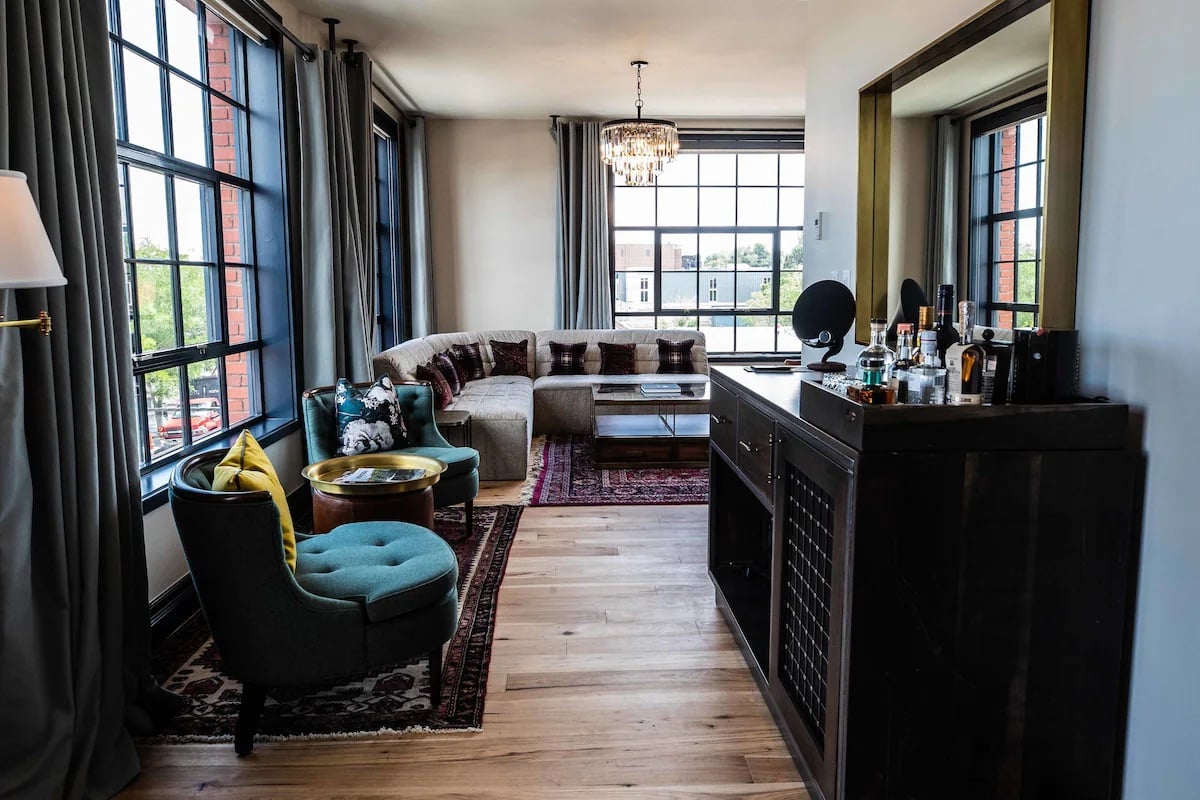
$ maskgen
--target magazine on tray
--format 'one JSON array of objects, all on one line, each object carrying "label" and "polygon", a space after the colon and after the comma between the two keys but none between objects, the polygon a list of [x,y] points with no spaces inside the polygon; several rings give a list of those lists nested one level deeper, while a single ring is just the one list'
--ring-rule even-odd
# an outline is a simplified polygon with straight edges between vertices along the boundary
[{"label": "magazine on tray", "polygon": [[343,484],[398,483],[410,481],[424,477],[426,470],[422,468],[364,468],[349,470],[333,481],[334,483]]}]

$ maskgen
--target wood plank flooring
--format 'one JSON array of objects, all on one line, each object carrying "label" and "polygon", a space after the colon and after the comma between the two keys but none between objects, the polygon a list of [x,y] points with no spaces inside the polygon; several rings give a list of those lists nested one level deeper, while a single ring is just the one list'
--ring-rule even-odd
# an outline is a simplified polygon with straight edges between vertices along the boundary
[{"label": "wood plank flooring", "polygon": [[[300,797],[534,800],[743,798],[807,800],[808,795],[730,633],[713,605],[713,591],[705,572],[707,511],[703,506],[532,508],[525,510],[502,590],[482,733],[416,734],[387,739],[258,743],[251,757],[237,759],[230,744],[142,747],[143,774],[121,796],[131,798],[202,796],[247,798]],[[479,503],[513,502],[520,483],[486,485]]]}]

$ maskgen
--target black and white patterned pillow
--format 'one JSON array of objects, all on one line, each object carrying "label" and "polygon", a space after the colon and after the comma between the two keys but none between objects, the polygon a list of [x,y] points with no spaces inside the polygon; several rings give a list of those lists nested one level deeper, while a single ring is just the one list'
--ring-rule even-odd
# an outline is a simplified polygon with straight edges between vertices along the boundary
[{"label": "black and white patterned pillow", "polygon": [[587,345],[586,341],[567,345],[552,341],[549,343],[551,354],[549,375],[553,376],[560,375],[586,375],[584,361]]},{"label": "black and white patterned pillow", "polygon": [[695,342],[694,338],[675,342],[657,338],[659,362],[658,374],[691,374],[695,372],[691,354],[691,350]]},{"label": "black and white patterned pillow", "polygon": [[456,344],[452,345],[450,352],[455,364],[463,375],[464,381],[476,380],[485,377],[483,360],[478,343],[470,343],[468,344]]},{"label": "black and white patterned pillow", "polygon": [[448,350],[441,353],[436,354],[431,362],[444,377],[451,391],[452,395],[457,396],[462,392],[462,383],[460,380],[458,371]]},{"label": "black and white patterned pillow", "polygon": [[346,378],[339,379],[335,389],[335,403],[339,444],[337,455],[353,455],[397,449],[408,446],[407,432],[393,384],[387,376],[383,376],[364,391],[355,387]]}]

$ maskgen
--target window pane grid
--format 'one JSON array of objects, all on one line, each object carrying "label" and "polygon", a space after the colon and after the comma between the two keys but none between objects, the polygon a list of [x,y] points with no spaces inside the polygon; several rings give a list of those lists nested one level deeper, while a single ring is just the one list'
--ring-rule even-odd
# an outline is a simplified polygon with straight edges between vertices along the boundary
[{"label": "window pane grid", "polygon": [[[770,352],[799,350],[790,330],[790,310],[798,293],[802,274],[803,188],[803,153],[756,151],[743,153],[681,153],[677,162],[666,169],[657,186],[644,188],[614,187],[612,222],[614,301],[617,327],[689,328],[706,331],[708,352]],[[642,281],[648,279],[653,292],[648,296]]]},{"label": "window pane grid", "polygon": [[[1037,300],[1040,294],[1045,147],[1045,115],[1041,114],[1006,123],[976,136],[986,144],[986,162],[981,166],[987,182],[985,207],[973,209],[974,223],[986,233],[981,248],[972,245],[972,262],[984,266],[982,290],[973,292],[984,310],[987,324],[1002,327],[1036,325],[1039,318]],[[978,175],[981,170],[978,166],[973,171]],[[985,246],[986,252],[974,252]]]},{"label": "window pane grid", "polygon": [[[245,79],[244,38],[200,4],[176,0],[110,0],[110,25],[122,200],[123,241],[140,427],[139,447],[143,471],[174,458],[205,439],[261,416],[263,387],[258,376],[259,353],[257,281],[253,234],[254,185],[250,171],[249,109],[241,97]],[[121,30],[121,12],[144,11],[135,32]],[[142,71],[130,73],[130,60]]]}]

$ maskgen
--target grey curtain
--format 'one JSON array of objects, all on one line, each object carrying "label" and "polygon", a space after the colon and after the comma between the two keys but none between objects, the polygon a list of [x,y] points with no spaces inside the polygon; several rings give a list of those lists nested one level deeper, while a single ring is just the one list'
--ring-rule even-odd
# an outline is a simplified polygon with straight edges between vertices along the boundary
[{"label": "grey curtain", "polygon": [[957,284],[956,266],[958,262],[957,248],[959,221],[957,200],[959,173],[960,126],[956,120],[945,114],[933,119],[932,151],[930,161],[930,206],[928,218],[926,267],[924,277],[924,289],[931,299],[939,284]]},{"label": "grey curtain", "polygon": [[557,325],[563,329],[608,328],[614,324],[608,224],[608,196],[606,168],[600,157],[600,123],[554,118],[553,129],[558,155],[557,238]]},{"label": "grey curtain", "polygon": [[318,50],[316,59],[310,63],[298,55],[296,61],[301,156],[302,326],[304,384],[309,387],[330,385],[342,376],[358,382],[371,378],[370,354],[375,353],[377,264],[375,243],[376,209],[376,175],[372,135],[371,64],[366,54],[347,55]]},{"label": "grey curtain", "polygon": [[404,143],[408,177],[406,213],[408,217],[409,239],[412,335],[419,338],[436,332],[434,307],[433,268],[431,254],[431,230],[428,181],[428,160],[425,118],[413,117],[407,121]]},{"label": "grey curtain", "polygon": [[45,307],[54,319],[51,337],[0,329],[0,797],[106,797],[116,792],[138,772],[138,762],[125,722],[147,731],[151,720],[143,703],[155,700],[149,669],[148,597],[136,452],[135,408],[120,231],[118,186],[105,3],[89,0],[0,0],[0,168],[24,171],[69,285],[63,288],[0,292],[0,309],[27,318]]}]

